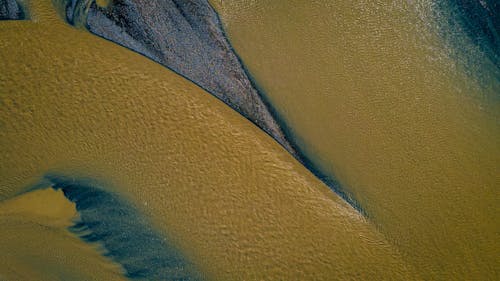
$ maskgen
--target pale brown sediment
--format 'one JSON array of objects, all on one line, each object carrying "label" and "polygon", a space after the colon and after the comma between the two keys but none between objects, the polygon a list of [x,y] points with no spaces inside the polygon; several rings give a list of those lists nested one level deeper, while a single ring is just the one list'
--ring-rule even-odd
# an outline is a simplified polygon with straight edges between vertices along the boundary
[{"label": "pale brown sediment", "polygon": [[77,213],[74,205],[65,198],[61,191],[55,191],[49,188],[26,193],[9,200],[0,201],[0,250],[1,254],[0,263],[0,280],[38,280],[42,281],[65,280],[108,280],[113,281],[124,280],[123,271],[118,264],[113,263],[108,259],[102,256],[103,251],[98,244],[87,244],[76,236],[69,232],[67,228],[73,224],[73,220],[77,218]]},{"label": "pale brown sediment", "polygon": [[0,188],[0,200],[16,195],[49,171],[54,171],[77,178],[88,177],[104,182],[109,192],[114,192],[127,199],[148,218],[160,233],[168,234],[183,252],[211,280],[310,280],[352,279],[407,280],[419,279],[398,253],[373,226],[311,174],[268,135],[221,102],[181,76],[129,50],[63,23],[56,15],[49,1],[32,1],[34,21],[0,22],[0,74],[0,101],[3,109],[0,113]]},{"label": "pale brown sediment", "polygon": [[[425,280],[497,280],[499,275],[500,245],[497,240],[500,223],[498,216],[500,175],[499,171],[500,105],[498,97],[500,86],[497,73],[457,59],[436,31],[455,32],[436,25],[432,18],[435,14],[436,2],[427,0],[407,1],[303,1],[299,0],[275,1],[214,1],[213,4],[219,13],[230,41],[275,107],[300,140],[302,149],[328,174],[335,174],[344,188],[354,195],[368,217],[421,273]],[[466,36],[454,35],[465,40],[459,44],[468,55],[482,55]],[[480,85],[467,72],[481,77]],[[440,22],[448,22],[448,18],[441,18]],[[485,58],[475,57],[478,62]]]}]

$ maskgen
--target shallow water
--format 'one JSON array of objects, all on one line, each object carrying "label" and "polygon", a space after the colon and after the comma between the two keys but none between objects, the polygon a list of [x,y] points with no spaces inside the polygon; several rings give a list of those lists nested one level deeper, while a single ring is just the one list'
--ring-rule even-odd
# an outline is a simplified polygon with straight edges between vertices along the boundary
[{"label": "shallow water", "polygon": [[[492,280],[498,277],[499,247],[498,240],[499,172],[500,106],[498,98],[500,82],[484,74],[481,82],[469,72],[488,71],[470,63],[481,58],[464,61],[439,34],[437,23],[435,9],[431,1],[370,1],[215,1],[210,1],[220,14],[230,41],[267,97],[289,127],[298,145],[319,169],[339,180],[345,192],[351,194],[376,225],[427,280]],[[466,46],[466,50],[475,50],[465,39],[454,46]],[[476,57],[482,53],[469,51]]]},{"label": "shallow water", "polygon": [[55,191],[51,189],[44,189],[27,193],[10,200],[0,202],[0,251],[2,255],[0,262],[0,280],[124,280],[122,268],[99,254],[103,252],[96,244],[92,245],[86,244],[68,231],[68,228],[78,216],[74,205],[65,198],[61,191]]},{"label": "shallow water", "polygon": [[[209,279],[221,280],[252,279],[318,280],[343,279],[385,279],[408,280],[416,277],[397,252],[374,227],[312,175],[266,134],[222,103],[188,81],[144,57],[78,29],[72,28],[59,19],[49,1],[31,1],[31,21],[0,22],[0,101],[1,105],[0,118],[0,204],[20,197],[21,192],[36,184],[48,173],[56,173],[72,178],[92,178],[111,192],[130,202],[142,215],[147,217],[155,229],[172,243]],[[0,237],[0,245],[12,252],[29,250],[20,246],[27,238],[37,244],[40,238],[35,237],[36,226],[27,230],[14,228]],[[44,244],[69,256],[73,254],[76,236],[68,236],[67,240],[56,237]],[[7,265],[22,273],[25,280],[38,278],[29,261],[20,259],[19,265]],[[102,264],[101,256],[94,256],[88,263]],[[95,279],[110,280],[102,274]],[[14,210],[21,206],[14,204],[8,210]],[[8,272],[6,267],[0,267],[0,273]],[[67,215],[57,214],[58,219]],[[55,276],[49,271],[46,276]]]}]

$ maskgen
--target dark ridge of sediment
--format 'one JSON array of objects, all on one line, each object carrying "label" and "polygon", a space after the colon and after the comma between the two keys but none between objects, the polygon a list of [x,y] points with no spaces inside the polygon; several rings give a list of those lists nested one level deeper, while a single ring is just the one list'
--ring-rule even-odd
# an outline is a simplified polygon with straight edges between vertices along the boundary
[{"label": "dark ridge of sediment", "polygon": [[23,6],[15,0],[0,0],[0,20],[22,20],[27,18]]},{"label": "dark ridge of sediment", "polygon": [[101,7],[93,0],[53,0],[60,13],[64,14],[68,23],[77,26],[82,26],[95,34],[139,53],[165,66],[193,82],[230,106],[270,135],[293,155],[297,157],[294,147],[290,144],[263,98],[253,85],[241,63],[225,36],[217,14],[207,1],[203,0],[114,0],[106,7]]},{"label": "dark ridge of sediment", "polygon": [[94,183],[90,180],[69,178],[51,174],[45,176],[44,183],[37,186],[49,186],[56,190],[62,190],[66,198],[75,203],[80,219],[69,229],[88,243],[98,242],[105,248],[105,255],[121,265],[125,270],[126,277],[135,280],[200,280],[201,276],[179,251],[169,242],[167,238],[158,234],[142,216],[127,202],[116,194],[105,190]]},{"label": "dark ridge of sediment", "polygon": [[365,212],[352,196],[342,188],[334,176],[324,172],[306,155],[294,141],[292,128],[287,125],[267,100],[263,92],[254,81],[228,40],[218,15],[211,5],[205,0],[112,0],[107,7],[101,7],[93,0],[52,0],[61,15],[72,25],[85,28],[96,35],[139,53],[157,62],[170,69],[196,84],[221,100],[255,124],[272,137],[309,170],[348,203],[366,217]]}]

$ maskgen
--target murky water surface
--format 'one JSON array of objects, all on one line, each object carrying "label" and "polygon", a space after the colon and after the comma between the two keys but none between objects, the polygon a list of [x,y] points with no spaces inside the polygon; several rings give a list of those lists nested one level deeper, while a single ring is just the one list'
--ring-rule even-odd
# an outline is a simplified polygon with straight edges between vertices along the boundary
[{"label": "murky water surface", "polygon": [[61,191],[57,192],[51,189],[45,189],[24,194],[12,199],[0,202],[0,251],[2,255],[0,262],[0,280],[125,280],[122,268],[100,255],[103,251],[97,244],[91,245],[86,244],[77,237],[68,231],[67,227],[71,226],[73,220],[78,218],[74,205],[65,198]]},{"label": "murky water surface", "polygon": [[496,80],[488,81],[488,88],[477,84],[454,58],[435,30],[432,1],[215,1],[211,3],[219,12],[231,42],[275,108],[292,130],[297,142],[322,170],[337,177],[346,191],[353,195],[378,227],[426,279],[458,280],[492,280],[498,278],[499,248],[498,240],[499,175],[500,104],[497,97],[500,86]]},{"label": "murky water surface", "polygon": [[[112,280],[119,269],[64,229],[74,214],[74,207],[53,190],[42,190],[50,200],[35,204],[7,203],[29,194],[18,196],[19,192],[37,183],[45,173],[50,172],[77,178],[93,178],[106,188],[133,203],[135,207],[151,220],[157,230],[176,244],[181,251],[208,278],[219,280],[279,280],[383,279],[408,280],[416,277],[395,248],[369,223],[313,176],[267,135],[225,105],[180,76],[130,51],[78,29],[72,28],[59,19],[49,1],[31,1],[32,21],[0,22],[0,159],[0,209],[10,214],[30,205],[30,213],[19,218],[30,223],[10,223],[11,216],[1,217],[0,244],[3,253],[16,258],[0,264],[0,276],[17,280],[69,279],[48,267],[34,267],[29,255],[58,259],[48,248],[76,260],[85,257],[86,264],[67,260],[68,270],[85,273],[92,268],[91,277],[97,280]],[[64,211],[53,213],[48,221],[38,215],[48,213],[53,201],[63,206]],[[50,224],[55,220],[64,222],[55,226],[53,231],[39,225]]]}]

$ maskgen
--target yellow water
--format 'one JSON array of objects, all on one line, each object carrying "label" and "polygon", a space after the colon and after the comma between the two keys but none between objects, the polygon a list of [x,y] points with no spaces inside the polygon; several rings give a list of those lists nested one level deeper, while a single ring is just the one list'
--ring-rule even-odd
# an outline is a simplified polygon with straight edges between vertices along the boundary
[{"label": "yellow water", "polygon": [[299,143],[321,168],[339,179],[344,188],[353,194],[377,226],[427,280],[493,280],[499,277],[500,252],[499,239],[499,171],[500,107],[498,102],[468,78],[450,57],[435,34],[430,17],[432,1],[266,1],[254,0],[218,1],[212,3],[219,12],[231,42],[274,106],[293,130]]},{"label": "yellow water", "polygon": [[101,250],[95,245],[88,245],[72,234],[67,229],[77,217],[75,206],[65,198],[61,191],[55,191],[51,189],[45,189],[24,194],[10,200],[0,202],[0,251],[2,255],[0,262],[0,280],[86,280],[124,280],[121,268],[100,255]]},{"label": "yellow water", "polygon": [[111,0],[96,0],[96,4],[100,6],[101,7],[106,7],[110,4]]},{"label": "yellow water", "polygon": [[[222,103],[187,80],[137,54],[81,30],[72,28],[60,20],[48,1],[31,1],[33,21],[0,22],[0,105],[0,202],[16,195],[20,190],[33,184],[46,172],[51,171],[77,177],[92,177],[131,202],[150,219],[160,233],[167,235],[206,276],[215,280],[279,280],[384,279],[409,280],[417,278],[397,252],[374,227],[330,191],[267,135]],[[9,247],[10,240],[22,254],[31,243],[39,243],[46,236],[34,237],[35,225],[26,230],[1,233],[0,247]],[[44,245],[70,256],[74,239],[62,234]],[[7,265],[28,279],[36,279],[37,270],[21,259],[19,264]],[[89,259],[83,267],[99,262],[96,257]],[[9,210],[16,210],[21,204],[10,204]],[[102,275],[99,280],[110,280]]]}]

